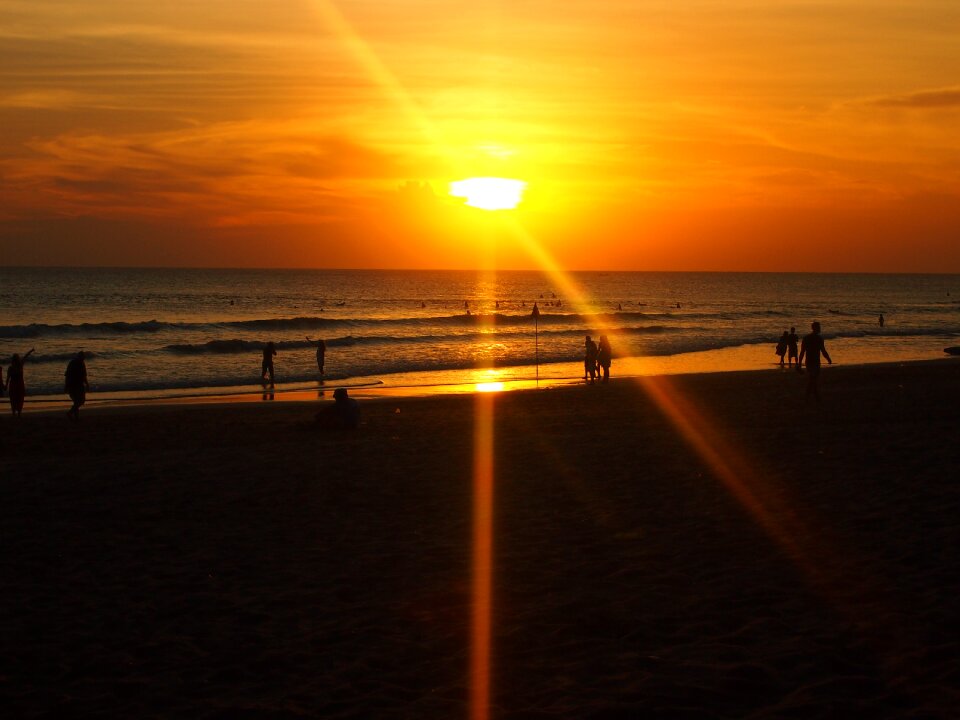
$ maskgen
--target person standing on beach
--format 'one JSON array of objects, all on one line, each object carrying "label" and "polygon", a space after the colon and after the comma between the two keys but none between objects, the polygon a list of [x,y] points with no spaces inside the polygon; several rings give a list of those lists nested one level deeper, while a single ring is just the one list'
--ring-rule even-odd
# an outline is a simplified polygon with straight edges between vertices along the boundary
[{"label": "person standing on beach", "polygon": [[779,356],[780,360],[779,363],[780,367],[784,366],[784,357],[787,351],[789,333],[785,329],[775,348],[775,354]]},{"label": "person standing on beach", "polygon": [[879,328],[883,328],[885,323],[884,315],[881,312],[878,319]]},{"label": "person standing on beach", "polygon": [[269,374],[270,385],[274,384],[274,368],[273,357],[277,355],[277,354],[273,341],[267,343],[263,350],[263,354],[261,380],[265,382],[268,374]]},{"label": "person standing on beach", "polygon": [[812,332],[804,337],[801,344],[797,368],[799,372],[806,357],[806,370],[808,375],[807,388],[807,399],[812,395],[819,402],[818,384],[821,365],[820,360],[821,353],[831,365],[832,361],[825,347],[821,332],[820,322],[814,321],[811,325]]},{"label": "person standing on beach", "polygon": [[585,382],[589,375],[589,380],[590,384],[594,384],[596,376],[598,349],[596,344],[588,334],[585,339],[585,345],[584,368],[585,372],[584,377]]},{"label": "person standing on beach", "polygon": [[21,417],[25,398],[25,384],[23,368],[23,364],[26,360],[34,351],[33,348],[22,357],[18,354],[14,354],[11,359],[11,363],[8,369],[6,383],[4,387],[8,394],[12,412],[15,417]]},{"label": "person standing on beach", "polygon": [[[324,374],[325,358],[326,347],[324,339],[317,339],[316,359],[319,373],[322,375]],[[313,342],[309,337],[305,337],[308,342]]]},{"label": "person standing on beach", "polygon": [[598,362],[602,370],[603,377],[602,382],[606,383],[609,379],[609,374],[612,357],[612,348],[606,335],[601,335],[599,339],[598,352]]},{"label": "person standing on beach", "polygon": [[[791,327],[787,339],[787,348],[788,364],[791,368],[794,362],[798,357],[798,343],[799,339],[796,333],[795,327]],[[799,367],[799,361],[797,363]]]},{"label": "person standing on beach", "polygon": [[74,421],[79,421],[79,408],[85,404],[85,396],[89,389],[84,351],[80,351],[68,364],[65,374],[65,391],[73,402],[73,406],[67,412],[67,417]]}]

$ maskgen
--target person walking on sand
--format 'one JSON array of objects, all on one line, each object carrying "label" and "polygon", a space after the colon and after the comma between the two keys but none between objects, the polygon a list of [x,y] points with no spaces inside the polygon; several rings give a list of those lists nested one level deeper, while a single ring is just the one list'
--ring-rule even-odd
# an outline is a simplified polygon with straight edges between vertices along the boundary
[{"label": "person walking on sand", "polygon": [[274,365],[273,358],[278,354],[272,341],[267,343],[263,350],[263,354],[261,380],[265,382],[268,374],[270,383],[272,386],[274,383]]},{"label": "person walking on sand", "polygon": [[589,377],[590,384],[594,384],[596,377],[598,350],[596,343],[592,339],[588,334],[585,339],[584,371],[584,381]]},{"label": "person walking on sand", "polygon": [[607,383],[609,379],[609,374],[612,357],[612,348],[606,335],[601,335],[599,339],[598,350],[598,362],[602,370],[602,382]]},{"label": "person walking on sand", "polygon": [[[325,357],[326,347],[324,339],[319,339],[315,342],[317,343],[316,354],[316,358],[319,374],[324,375]],[[307,342],[313,342],[310,337],[306,337]]]},{"label": "person walking on sand", "polygon": [[784,330],[775,348],[775,354],[779,356],[779,364],[782,368],[784,365],[784,357],[787,351],[789,334],[788,331]]},{"label": "person walking on sand", "polygon": [[8,369],[6,383],[4,387],[8,395],[12,413],[16,417],[21,417],[26,394],[24,377],[23,364],[26,360],[35,350],[31,349],[22,357],[18,354],[14,354],[11,359],[11,363]]},{"label": "person walking on sand", "polygon": [[808,377],[807,384],[807,399],[812,395],[819,402],[819,396],[818,385],[821,366],[820,361],[821,354],[826,358],[828,363],[832,365],[832,361],[825,347],[821,332],[821,324],[815,320],[811,325],[812,332],[804,337],[801,344],[797,368],[799,372],[806,357],[806,369]]},{"label": "person walking on sand", "polygon": [[797,362],[798,354],[798,345],[799,339],[796,333],[795,327],[791,327],[787,339],[787,348],[788,364],[791,368],[796,360]]},{"label": "person walking on sand", "polygon": [[69,396],[73,403],[72,407],[67,412],[68,418],[74,421],[79,421],[79,408],[85,404],[86,393],[89,389],[84,351],[80,351],[68,364],[65,373],[65,391]]}]

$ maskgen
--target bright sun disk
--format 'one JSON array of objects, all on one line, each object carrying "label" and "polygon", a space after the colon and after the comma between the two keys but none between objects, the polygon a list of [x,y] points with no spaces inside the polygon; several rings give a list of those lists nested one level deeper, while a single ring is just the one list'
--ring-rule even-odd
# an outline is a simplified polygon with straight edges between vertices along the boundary
[{"label": "bright sun disk", "polygon": [[455,197],[467,198],[465,204],[469,206],[489,211],[513,209],[520,203],[524,191],[526,187],[526,183],[520,180],[494,177],[475,177],[450,183],[450,194]]}]

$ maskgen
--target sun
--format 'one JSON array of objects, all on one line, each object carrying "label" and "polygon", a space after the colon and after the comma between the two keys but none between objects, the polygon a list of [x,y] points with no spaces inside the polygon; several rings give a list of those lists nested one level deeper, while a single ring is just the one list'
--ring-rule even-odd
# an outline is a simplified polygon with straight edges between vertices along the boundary
[{"label": "sun", "polygon": [[474,177],[450,183],[450,196],[466,198],[465,205],[489,211],[514,209],[521,201],[527,184],[522,180],[494,177]]}]

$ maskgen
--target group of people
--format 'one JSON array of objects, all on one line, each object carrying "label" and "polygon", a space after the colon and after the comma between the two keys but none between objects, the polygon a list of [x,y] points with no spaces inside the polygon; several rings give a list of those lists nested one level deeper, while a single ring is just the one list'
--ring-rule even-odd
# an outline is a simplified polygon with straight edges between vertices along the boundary
[{"label": "group of people", "polygon": [[610,343],[606,335],[600,335],[598,344],[592,340],[591,336],[587,335],[585,339],[584,372],[584,380],[594,385],[597,378],[602,376],[602,382],[608,382],[612,356],[612,351]]},{"label": "group of people", "polygon": [[[274,364],[273,359],[277,354],[276,348],[274,342],[268,342],[263,349],[263,357],[261,369],[261,381],[266,384],[268,377],[270,385],[274,385]],[[319,374],[324,376],[325,368],[325,361],[326,345],[324,339],[313,340],[307,336],[306,339],[309,342],[316,342],[316,358]]]},{"label": "group of people", "polygon": [[[0,370],[0,397],[5,393],[8,395],[12,413],[16,417],[21,417],[26,395],[26,386],[24,374],[24,363],[35,350],[32,348],[21,357],[18,353],[13,355],[4,380],[2,367]],[[86,394],[89,389],[84,351],[80,351],[69,361],[65,373],[65,392],[70,398],[73,404],[67,412],[67,417],[74,421],[79,421],[79,408],[85,404]]]},{"label": "group of people", "polygon": [[784,366],[784,356],[787,355],[787,367],[793,367],[795,359],[797,372],[802,371],[805,362],[807,377],[807,395],[819,400],[819,376],[821,365],[821,356],[825,358],[830,365],[832,360],[826,349],[821,332],[821,324],[815,320],[811,325],[811,332],[802,339],[798,352],[798,338],[795,328],[791,327],[789,332],[785,330],[778,341],[775,350],[780,359],[779,366]]}]

